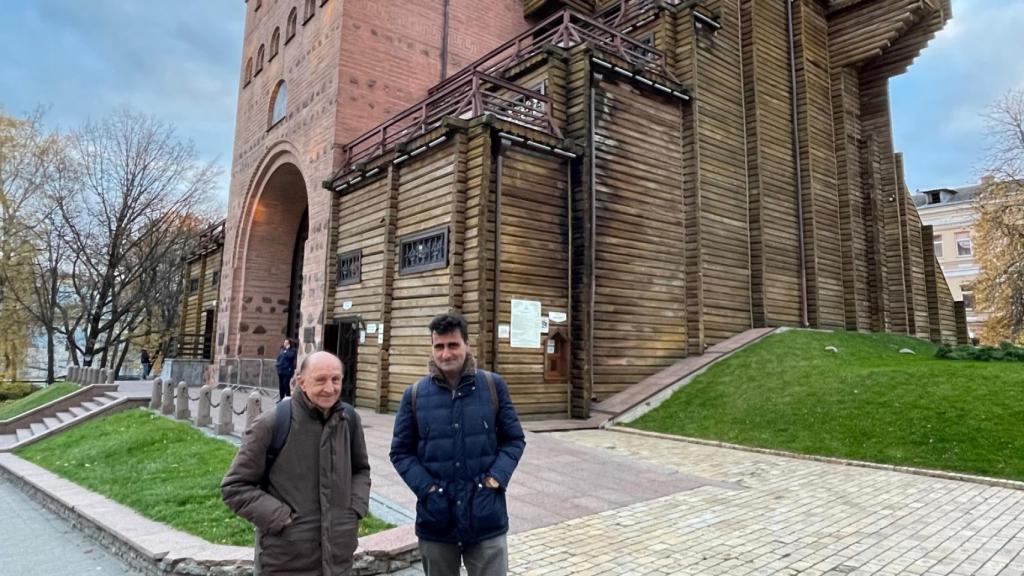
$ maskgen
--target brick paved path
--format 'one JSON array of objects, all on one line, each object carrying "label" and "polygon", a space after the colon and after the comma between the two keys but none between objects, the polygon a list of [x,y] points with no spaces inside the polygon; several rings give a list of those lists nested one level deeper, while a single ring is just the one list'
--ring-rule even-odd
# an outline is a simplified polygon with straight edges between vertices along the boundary
[{"label": "brick paved path", "polygon": [[582,574],[881,575],[901,574],[1003,576],[1024,574],[1024,492],[949,480],[750,453],[615,432],[587,431],[557,434],[561,439],[701,476],[739,484],[744,489],[732,490],[707,486],[509,537],[513,574],[547,575]]},{"label": "brick paved path", "polygon": [[0,480],[0,576],[38,575],[57,576],[76,576],[84,574],[101,576],[131,573],[127,568],[98,545],[85,537],[5,481]]}]

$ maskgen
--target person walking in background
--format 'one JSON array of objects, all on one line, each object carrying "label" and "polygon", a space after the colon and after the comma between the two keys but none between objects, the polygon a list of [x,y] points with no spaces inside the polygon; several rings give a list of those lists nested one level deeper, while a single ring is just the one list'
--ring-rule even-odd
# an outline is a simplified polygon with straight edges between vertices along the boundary
[{"label": "person walking in background", "polygon": [[152,365],[151,363],[149,354],[147,349],[143,348],[140,353],[140,361],[142,373],[141,378],[143,380],[147,380],[149,376]]},{"label": "person walking in background", "polygon": [[291,395],[291,380],[295,372],[297,353],[297,342],[291,338],[286,338],[283,342],[276,359],[275,364],[279,379],[279,391],[281,400]]},{"label": "person walking in background", "polygon": [[508,556],[506,536],[509,527],[505,491],[525,448],[525,437],[505,382],[499,375],[479,369],[469,347],[467,323],[459,314],[441,314],[430,323],[432,350],[429,374],[405,390],[395,419],[390,458],[397,471],[417,497],[415,526],[426,576],[458,576],[463,562],[470,576],[504,576],[507,572]]}]

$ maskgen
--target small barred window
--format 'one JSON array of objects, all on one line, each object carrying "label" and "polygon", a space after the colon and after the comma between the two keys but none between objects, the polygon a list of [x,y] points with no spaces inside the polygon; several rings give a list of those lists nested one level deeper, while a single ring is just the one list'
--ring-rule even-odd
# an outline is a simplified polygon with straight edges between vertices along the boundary
[{"label": "small barred window", "polygon": [[337,286],[356,284],[361,281],[361,250],[356,250],[338,256],[337,281]]},{"label": "small barred window", "polygon": [[403,274],[442,268],[448,266],[448,229],[446,228],[436,229],[410,236],[400,241],[400,259],[399,272]]}]

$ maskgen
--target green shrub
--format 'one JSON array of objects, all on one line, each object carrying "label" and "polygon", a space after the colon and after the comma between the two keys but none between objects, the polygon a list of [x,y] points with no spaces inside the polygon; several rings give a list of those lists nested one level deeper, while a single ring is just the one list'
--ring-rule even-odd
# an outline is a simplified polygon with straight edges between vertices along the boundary
[{"label": "green shrub", "polygon": [[0,401],[13,400],[19,399],[29,395],[35,390],[31,384],[22,382],[4,382],[0,384]]},{"label": "green shrub", "polygon": [[1003,342],[998,347],[984,346],[977,347],[969,345],[962,345],[956,346],[942,345],[937,350],[935,356],[940,359],[957,360],[996,361],[1024,362],[1024,348],[1016,346],[1008,342]]}]

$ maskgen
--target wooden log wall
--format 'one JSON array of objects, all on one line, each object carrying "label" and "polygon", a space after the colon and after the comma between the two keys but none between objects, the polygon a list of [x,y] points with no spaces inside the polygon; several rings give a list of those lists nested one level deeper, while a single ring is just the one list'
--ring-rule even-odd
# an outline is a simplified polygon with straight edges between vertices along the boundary
[{"label": "wooden log wall", "polygon": [[493,176],[492,141],[490,128],[476,125],[469,133],[467,146],[466,179],[465,255],[463,265],[463,285],[462,312],[470,327],[470,344],[481,368],[494,369],[493,351],[491,334],[494,329],[492,322],[493,267],[494,241],[493,234],[494,218],[492,206]]},{"label": "wooden log wall", "polygon": [[889,330],[899,333],[908,333],[909,326],[903,261],[902,236],[905,229],[899,207],[895,160],[893,145],[889,103],[888,78],[868,70],[861,73],[861,116],[863,131],[874,138],[879,161],[877,185],[881,195],[881,207],[883,220],[886,269],[886,290],[888,297]]},{"label": "wooden log wall", "polygon": [[859,144],[861,167],[861,188],[863,196],[863,211],[865,226],[867,260],[868,266],[868,291],[871,296],[869,301],[871,325],[870,330],[878,332],[891,330],[890,304],[888,286],[888,262],[885,223],[885,199],[881,183],[881,155],[875,136],[867,132]]},{"label": "wooden log wall", "polygon": [[[714,37],[702,32],[694,33],[690,10],[679,10],[676,31],[678,40],[685,43],[689,37],[692,56],[679,58],[677,64],[681,70],[680,79],[687,78],[699,99],[693,121],[694,161],[699,164],[694,187],[687,189],[685,202],[687,213],[687,248],[695,252],[687,261],[687,282],[689,293],[687,308],[690,352],[701,353],[707,347],[752,327],[750,267],[750,252],[744,100],[740,38],[739,0],[710,1],[706,7],[720,14],[722,27]],[[688,72],[681,69],[688,64],[692,67]]]},{"label": "wooden log wall", "polygon": [[830,80],[827,39],[827,26],[822,5],[814,0],[804,0],[794,5],[794,27],[796,62],[798,118],[800,142],[804,216],[805,256],[808,290],[808,306],[811,326],[822,328],[845,328],[845,315],[842,267],[843,248],[840,228]]},{"label": "wooden log wall", "polygon": [[837,184],[843,245],[843,277],[846,330],[873,330],[872,314],[878,314],[872,303],[872,273],[870,265],[878,256],[870,252],[872,244],[869,237],[874,224],[871,219],[874,212],[870,190],[866,188],[862,176],[864,169],[862,162],[862,134],[860,120],[860,100],[858,75],[856,70],[847,67],[832,71],[832,92],[837,170]]},{"label": "wooden log wall", "polygon": [[[448,267],[402,275],[399,271],[400,264],[396,255],[395,269],[391,295],[390,336],[388,387],[385,404],[390,411],[396,410],[404,389],[426,373],[431,350],[428,324],[433,317],[450,310],[454,296],[451,276],[454,272],[453,260]],[[405,237],[439,227],[449,226],[449,254],[455,254],[462,248],[455,243],[456,235],[452,221],[453,205],[456,201],[456,189],[466,176],[457,172],[466,165],[459,158],[458,143],[449,143],[401,165],[398,174],[395,231],[396,251],[399,242]]]},{"label": "wooden log wall", "polygon": [[[334,289],[331,317],[338,320],[357,318],[364,324],[381,324],[383,320],[384,292],[384,272],[387,224],[387,209],[390,178],[380,178],[337,199],[334,217],[337,223],[336,255],[341,255],[356,251],[361,251],[360,283],[337,286],[337,276],[332,276]],[[366,341],[358,346],[356,373],[356,405],[379,408],[381,349],[375,334],[367,336]],[[330,268],[336,270],[336,263]]]},{"label": "wooden log wall", "polygon": [[956,344],[965,345],[970,343],[969,331],[967,326],[966,313],[963,301],[953,301],[954,307],[954,315],[956,327]]},{"label": "wooden log wall", "polygon": [[922,242],[920,217],[908,193],[904,180],[902,154],[896,154],[898,185],[901,212],[906,228],[903,238],[904,257],[908,316],[910,323],[908,327],[910,334],[927,339],[930,335]]},{"label": "wooden log wall", "polygon": [[747,0],[742,3],[744,81],[749,195],[752,309],[755,326],[798,326],[801,322],[797,206],[791,116],[791,101],[785,6],[781,3],[763,3]]},{"label": "wooden log wall", "polygon": [[593,393],[600,400],[620,391],[687,355],[683,203],[682,115],[678,101],[658,99],[630,85],[606,79],[599,82],[595,104],[595,246],[594,360]]},{"label": "wooden log wall", "polygon": [[[179,328],[179,334],[202,334],[205,328],[205,311],[216,309],[220,286],[219,281],[223,252],[223,247],[205,253],[187,262],[185,268],[182,304],[182,318]],[[190,292],[190,283],[193,278],[198,279],[199,285],[196,292]],[[216,275],[218,283],[213,283]],[[211,350],[217,346],[211,344]],[[216,316],[213,324],[216,326]]]},{"label": "wooden log wall", "polygon": [[928,304],[929,324],[929,337],[933,342],[949,344],[956,344],[956,321],[953,306],[953,300],[946,281],[934,253],[934,236],[932,226],[922,226],[921,230],[924,268]]},{"label": "wooden log wall", "polygon": [[[572,373],[571,410],[574,417],[589,417],[593,386],[592,359],[589,347],[592,333],[591,304],[593,269],[592,265],[593,229],[589,211],[591,192],[590,175],[592,171],[593,154],[589,149],[579,164],[572,185],[571,197],[572,211],[572,233],[571,244],[573,267],[572,285],[573,319],[571,330],[572,350]],[[567,120],[565,136],[590,147],[590,97],[592,82],[590,51],[587,46],[581,45],[571,49],[565,85]]]},{"label": "wooden log wall", "polygon": [[[542,316],[552,312],[569,313],[568,193],[567,168],[564,161],[550,155],[541,155],[512,145],[503,152],[502,171],[495,176],[501,187],[500,228],[500,258],[497,262],[500,281],[499,324],[511,323],[512,300],[540,301]],[[570,381],[550,382],[544,378],[546,335],[541,333],[538,348],[511,347],[510,339],[499,338],[496,370],[505,377],[518,412],[525,418],[568,417]]]}]

